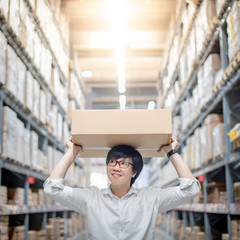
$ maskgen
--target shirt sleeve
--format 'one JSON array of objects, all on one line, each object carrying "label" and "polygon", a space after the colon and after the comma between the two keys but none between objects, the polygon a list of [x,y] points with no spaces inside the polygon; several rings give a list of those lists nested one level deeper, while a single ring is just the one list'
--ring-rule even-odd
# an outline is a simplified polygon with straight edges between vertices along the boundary
[{"label": "shirt sleeve", "polygon": [[47,196],[63,205],[70,209],[78,212],[85,216],[87,215],[87,206],[86,206],[88,199],[92,198],[94,194],[94,193],[93,189],[89,188],[76,188],[70,187],[65,185],[65,183],[64,179],[53,179],[47,178],[43,185],[44,189],[44,192]]},{"label": "shirt sleeve", "polygon": [[179,186],[171,187],[165,189],[161,189],[161,190],[158,195],[157,199],[158,207],[158,211],[161,212],[165,212],[169,210],[173,209],[182,204],[190,200],[199,193],[201,187],[199,182],[197,179],[193,180],[184,178],[179,178],[180,184]]}]

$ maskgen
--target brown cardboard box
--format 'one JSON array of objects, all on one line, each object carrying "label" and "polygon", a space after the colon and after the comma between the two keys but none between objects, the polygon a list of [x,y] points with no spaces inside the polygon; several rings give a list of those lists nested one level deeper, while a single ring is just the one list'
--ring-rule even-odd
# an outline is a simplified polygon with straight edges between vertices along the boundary
[{"label": "brown cardboard box", "polygon": [[72,134],[74,143],[81,145],[84,151],[80,153],[81,157],[106,157],[108,151],[114,146],[120,144],[126,144],[131,145],[139,150],[143,157],[152,157],[163,156],[163,153],[156,152],[160,146],[169,143],[172,135],[172,125],[171,110],[164,109],[150,110],[136,110],[72,110]]}]

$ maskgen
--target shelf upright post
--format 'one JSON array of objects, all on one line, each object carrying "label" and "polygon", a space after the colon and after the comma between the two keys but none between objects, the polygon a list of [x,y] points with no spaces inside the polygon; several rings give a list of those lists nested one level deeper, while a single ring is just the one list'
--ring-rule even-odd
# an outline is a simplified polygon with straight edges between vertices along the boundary
[{"label": "shelf upright post", "polygon": [[[42,150],[44,155],[47,156],[47,151],[48,141],[47,132],[45,136],[44,134],[43,146],[42,144]],[[41,229],[46,230],[47,220],[47,212],[44,212],[43,215],[43,220],[41,225]],[[44,202],[45,201],[44,205],[45,203],[46,205],[46,198],[45,198]]]},{"label": "shelf upright post", "polygon": [[[28,198],[29,184],[27,180],[28,176],[26,174],[25,178],[24,191],[24,204],[26,205],[30,204],[28,202]],[[28,212],[25,216],[24,220],[25,232],[25,240],[28,240],[28,236],[29,224],[29,215]]]},{"label": "shelf upright post", "polygon": [[[208,215],[209,214],[205,212],[204,215],[204,225],[206,237],[206,240],[212,240],[211,233],[211,227]],[[204,199],[204,203],[206,206],[208,198],[207,190],[207,186],[208,182],[206,177],[206,175],[203,183]]]},{"label": "shelf upright post", "polygon": [[67,228],[68,230],[67,221],[67,212],[65,211],[63,212],[64,224],[64,239],[67,240]]},{"label": "shelf upright post", "polygon": [[[232,150],[232,147],[228,137],[227,134],[230,131],[231,127],[231,118],[230,105],[228,100],[228,96],[225,94],[223,97],[223,115],[224,119],[225,137],[225,175],[226,183],[227,199],[227,203],[233,203],[233,180],[229,164],[229,157]],[[230,240],[232,236],[231,215],[229,214],[227,214],[227,221],[229,238]]]}]

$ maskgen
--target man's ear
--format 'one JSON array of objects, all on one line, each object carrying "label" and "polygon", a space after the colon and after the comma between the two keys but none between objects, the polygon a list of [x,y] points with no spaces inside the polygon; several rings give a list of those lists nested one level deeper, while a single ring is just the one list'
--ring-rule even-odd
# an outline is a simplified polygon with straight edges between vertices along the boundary
[{"label": "man's ear", "polygon": [[134,178],[136,176],[137,172],[138,171],[134,171],[132,174],[132,178]]}]

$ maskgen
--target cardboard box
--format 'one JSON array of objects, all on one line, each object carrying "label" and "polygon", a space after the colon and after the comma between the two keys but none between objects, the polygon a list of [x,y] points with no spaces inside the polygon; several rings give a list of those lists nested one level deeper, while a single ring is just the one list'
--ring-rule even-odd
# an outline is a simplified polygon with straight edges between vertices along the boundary
[{"label": "cardboard box", "polygon": [[171,110],[163,109],[156,110],[72,110],[72,134],[74,143],[81,145],[84,151],[80,153],[81,157],[106,157],[108,151],[115,145],[124,144],[130,145],[138,149],[143,157],[159,157],[164,155],[156,151],[160,148],[159,147],[170,142],[172,131],[172,123]]}]

